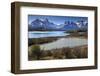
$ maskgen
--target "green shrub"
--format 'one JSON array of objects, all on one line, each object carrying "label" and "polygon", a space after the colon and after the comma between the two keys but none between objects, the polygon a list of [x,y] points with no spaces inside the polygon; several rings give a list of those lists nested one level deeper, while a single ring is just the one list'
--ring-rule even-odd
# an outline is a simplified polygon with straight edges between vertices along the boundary
[{"label": "green shrub", "polygon": [[42,54],[41,49],[40,51],[40,46],[36,45],[34,45],[34,47],[33,45],[31,49],[32,53],[32,57],[34,57],[34,59],[39,60]]}]

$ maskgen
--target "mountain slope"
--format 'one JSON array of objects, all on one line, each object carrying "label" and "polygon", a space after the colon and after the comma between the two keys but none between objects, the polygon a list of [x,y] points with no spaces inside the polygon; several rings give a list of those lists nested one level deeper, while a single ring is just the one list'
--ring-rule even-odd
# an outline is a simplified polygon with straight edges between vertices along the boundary
[{"label": "mountain slope", "polygon": [[86,29],[87,29],[88,25],[89,24],[85,21],[76,21],[78,22],[70,21],[65,21],[65,23],[59,25],[55,24],[52,22],[50,22],[47,18],[44,20],[37,19],[33,21],[32,21],[30,25],[28,26],[28,30],[31,31],[46,31],[50,30],[57,31],[55,30],[59,31],[63,31],[62,30],[64,31],[71,30]]}]

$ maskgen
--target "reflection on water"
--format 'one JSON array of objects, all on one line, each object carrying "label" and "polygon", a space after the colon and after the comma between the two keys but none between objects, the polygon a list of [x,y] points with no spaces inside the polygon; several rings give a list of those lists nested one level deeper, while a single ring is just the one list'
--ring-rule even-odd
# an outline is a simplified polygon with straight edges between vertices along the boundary
[{"label": "reflection on water", "polygon": [[40,47],[42,50],[50,50],[58,48],[67,47],[74,47],[78,46],[87,45],[87,39],[79,38],[71,37],[73,38],[60,38],[59,40],[49,43],[41,44]]}]

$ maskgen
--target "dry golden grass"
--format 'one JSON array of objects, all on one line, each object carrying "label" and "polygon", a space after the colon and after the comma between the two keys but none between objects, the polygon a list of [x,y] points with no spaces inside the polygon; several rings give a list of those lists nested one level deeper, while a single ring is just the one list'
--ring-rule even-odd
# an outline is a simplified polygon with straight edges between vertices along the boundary
[{"label": "dry golden grass", "polygon": [[[78,59],[78,58],[87,58],[88,57],[88,49],[86,45],[85,46],[79,46],[80,47],[68,48],[68,47],[67,48],[61,48],[61,49],[46,50],[46,51],[41,50],[40,52],[38,52],[39,54],[37,54],[37,53],[35,54],[34,52],[29,56],[29,60],[51,60],[51,59]],[[37,55],[40,57],[37,57]],[[37,58],[39,58],[37,59]],[[37,51],[38,51],[38,50]],[[34,57],[35,57],[35,58]],[[36,57],[37,57],[37,58]]]}]

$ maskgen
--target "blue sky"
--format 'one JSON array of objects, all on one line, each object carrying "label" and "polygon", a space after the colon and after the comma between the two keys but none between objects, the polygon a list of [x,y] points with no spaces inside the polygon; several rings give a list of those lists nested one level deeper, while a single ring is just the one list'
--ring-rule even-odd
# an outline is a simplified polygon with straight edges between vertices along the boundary
[{"label": "blue sky", "polygon": [[28,24],[29,24],[36,19],[40,19],[43,20],[47,18],[48,18],[49,21],[54,23],[57,24],[62,24],[66,21],[78,21],[82,20],[85,21],[83,20],[88,21],[88,18],[86,17],[79,17],[75,16],[77,17],[71,16],[56,16],[42,15],[28,15]]}]

